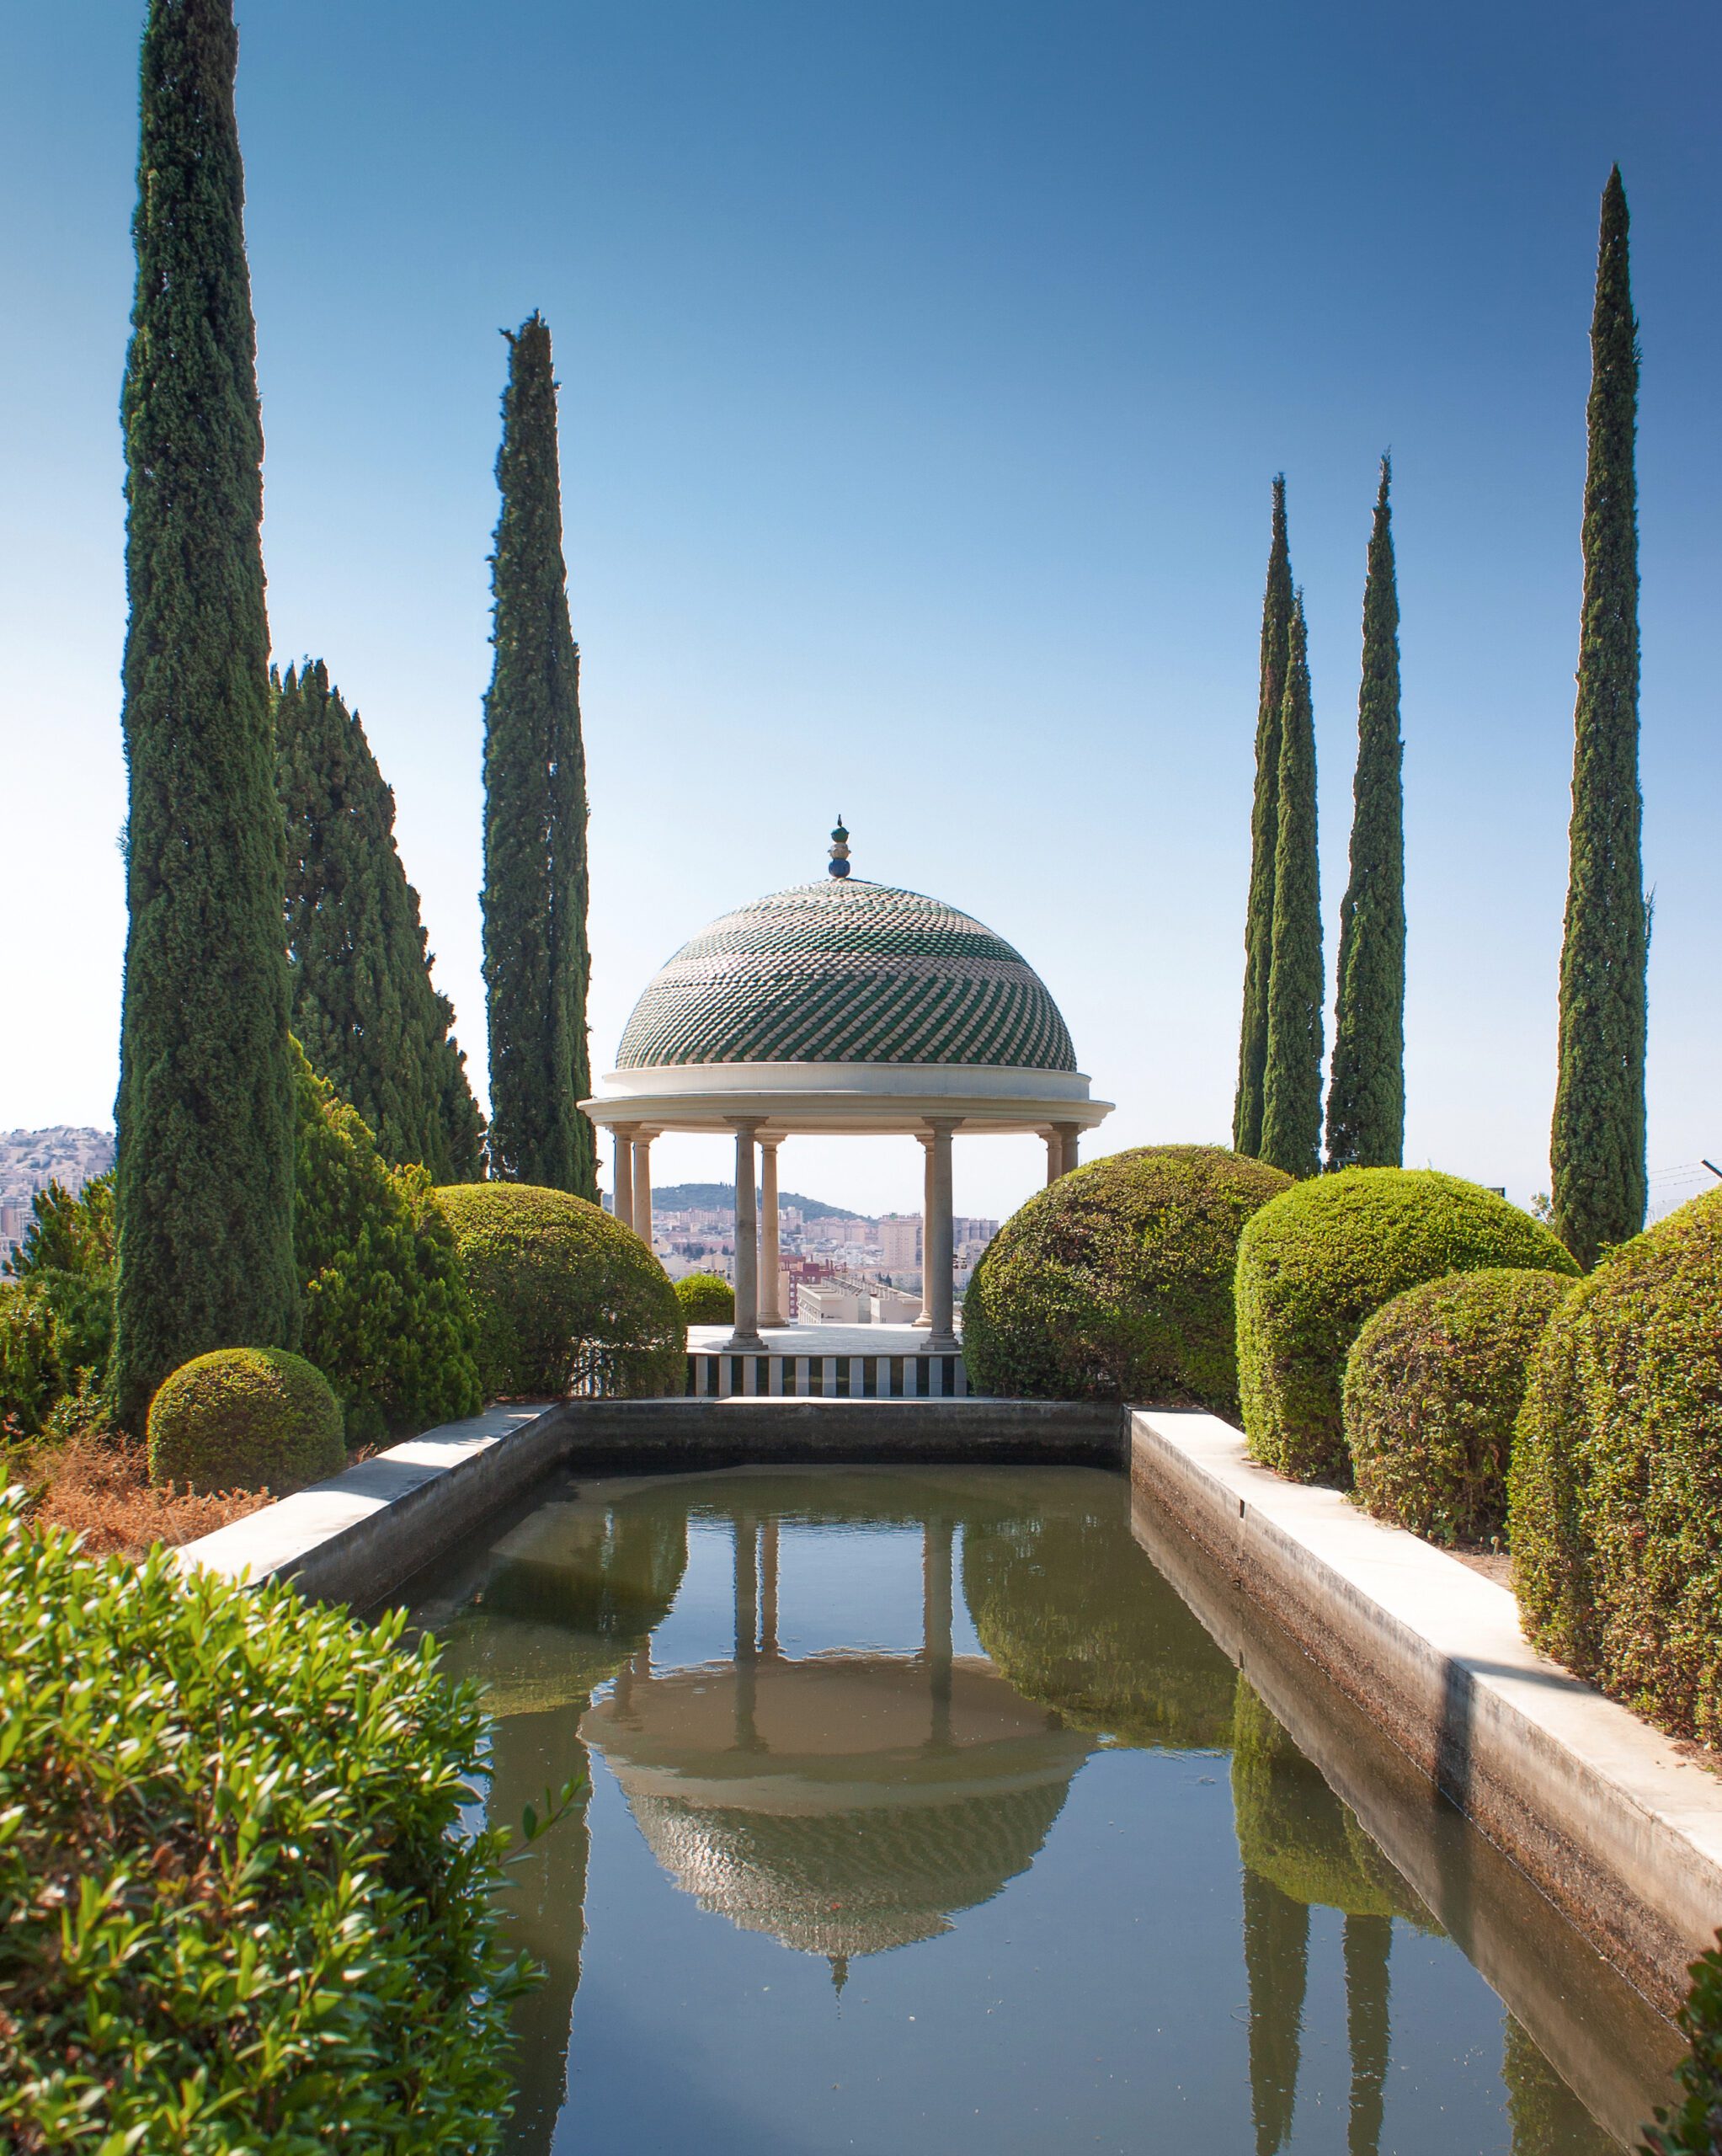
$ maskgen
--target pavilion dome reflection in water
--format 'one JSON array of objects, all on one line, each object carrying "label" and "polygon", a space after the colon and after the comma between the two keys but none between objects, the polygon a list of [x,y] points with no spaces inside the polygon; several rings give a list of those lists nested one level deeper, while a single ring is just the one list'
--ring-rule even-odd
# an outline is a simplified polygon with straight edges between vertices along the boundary
[{"label": "pavilion dome reflection in water", "polygon": [[930,1939],[950,1929],[954,1914],[989,1900],[1032,1863],[1091,1744],[1055,1711],[1027,1701],[983,1658],[952,1653],[952,1535],[930,1522],[924,1539],[924,1640],[920,1653],[839,1652],[788,1657],[777,1648],[777,1534],[773,1524],[738,1539],[736,1651],[733,1660],[654,1674],[642,1654],[584,1718],[583,1734],[606,1758],[646,1843],[667,1874],[707,1910],[794,1949],[829,1957],[840,1983],[849,1959]]}]

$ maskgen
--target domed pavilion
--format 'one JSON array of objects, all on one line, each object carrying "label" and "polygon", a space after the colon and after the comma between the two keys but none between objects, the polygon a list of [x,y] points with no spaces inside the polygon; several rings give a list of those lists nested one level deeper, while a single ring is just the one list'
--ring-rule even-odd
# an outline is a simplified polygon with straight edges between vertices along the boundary
[{"label": "domed pavilion", "polygon": [[786,1325],[778,1301],[778,1150],[786,1138],[803,1134],[913,1134],[925,1149],[923,1350],[954,1352],[952,1145],[954,1135],[1035,1132],[1047,1141],[1049,1182],[1076,1164],[1080,1135],[1110,1113],[1112,1103],[1092,1098],[1061,1013],[1044,984],[1016,950],[973,917],[925,894],[850,876],[847,831],[834,830],[828,878],[776,892],[723,915],[678,950],[647,986],[628,1021],[613,1070],[582,1109],[616,1139],[615,1209],[650,1243],[650,1142],[661,1132],[733,1132],[736,1157],[734,1353],[770,1352],[760,1330]]}]

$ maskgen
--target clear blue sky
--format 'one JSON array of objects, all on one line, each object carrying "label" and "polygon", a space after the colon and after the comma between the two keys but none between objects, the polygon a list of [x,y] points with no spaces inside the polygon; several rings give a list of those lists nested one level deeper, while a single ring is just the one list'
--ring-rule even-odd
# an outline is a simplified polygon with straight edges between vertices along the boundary
[{"label": "clear blue sky", "polygon": [[[400,841],[481,1082],[479,752],[504,326],[541,307],[557,339],[573,620],[583,648],[592,810],[594,1065],[604,1070],[644,979],[682,939],[732,903],[819,873],[834,813],[847,817],[859,873],[937,892],[1011,938],[1048,979],[1098,1091],[1119,1102],[1103,1145],[1225,1136],[1234,1078],[1260,598],[1271,475],[1288,473],[1293,563],[1311,613],[1330,965],[1346,867],[1364,549],[1378,453],[1393,449],[1403,626],[1410,937],[1407,1155],[1526,1193],[1545,1183],[1568,802],[1589,325],[1598,194],[1617,157],[1629,184],[1645,363],[1640,441],[1647,880],[1657,891],[1651,996],[1651,1168],[1722,1159],[1719,696],[1722,152],[1714,120],[1722,19],[1708,4],[1186,7],[1000,0],[243,0],[239,96],[268,455],[265,542],[276,653],[326,656],[397,790]],[[124,623],[118,392],[129,305],[139,0],[60,0],[0,20],[6,307],[0,319],[0,627],[6,658],[0,1126],[110,1119],[123,929],[117,671]],[[786,1182],[866,1207],[918,1203],[917,1148],[809,1139],[786,1150]],[[958,1208],[1006,1211],[1037,1179],[1029,1141],[958,1144]],[[658,1177],[720,1171],[717,1141],[662,1141]]]}]

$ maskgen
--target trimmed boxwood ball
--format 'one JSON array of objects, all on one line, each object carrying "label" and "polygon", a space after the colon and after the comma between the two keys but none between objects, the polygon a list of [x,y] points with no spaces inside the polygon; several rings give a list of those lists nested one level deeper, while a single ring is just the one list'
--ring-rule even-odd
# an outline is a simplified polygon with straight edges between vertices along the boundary
[{"label": "trimmed boxwood ball", "polygon": [[1547,1227],[1482,1187],[1433,1170],[1354,1168],[1298,1183],[1255,1214],[1241,1237],[1235,1285],[1239,1384],[1244,1424],[1253,1458],[1298,1480],[1349,1482],[1351,1473],[1342,1421],[1341,1386],[1346,1357],[1364,1321],[1413,1285],[1452,1273],[1501,1267],[1576,1274],[1575,1261]]},{"label": "trimmed boxwood ball", "polygon": [[1079,1167],[1035,1196],[1006,1222],[978,1262],[964,1300],[963,1353],[972,1390],[1005,1396],[1196,1403],[1226,1415],[1237,1406],[1232,1277],[1240,1235],[1252,1214],[1293,1184],[1282,1172],[1217,1146],[1170,1145],[1129,1150]]},{"label": "trimmed boxwood ball", "polygon": [[1365,1323],[1347,1358],[1343,1390],[1344,1426],[1359,1499],[1371,1513],[1446,1545],[1480,1541],[1499,1534],[1506,1519],[1508,1470],[1514,1426],[1523,1400],[1531,1358],[1555,1309],[1574,1285],[1570,1275],[1519,1269],[1490,1268],[1430,1281],[1392,1299]]},{"label": "trimmed boxwood ball", "polygon": [[1609,1255],[1557,1311],[1535,1357],[1514,1443],[1510,1518],[1517,1595],[1529,1635],[1540,1647],[1672,1732],[1722,1744],[1722,1191],[1695,1200]]},{"label": "trimmed boxwood ball", "polygon": [[267,1488],[278,1497],[340,1470],[346,1460],[340,1405],[323,1373],[300,1356],[279,1349],[241,1348],[212,1351],[183,1364],[163,1381],[151,1402],[147,1422],[151,1480],[202,1492]]},{"label": "trimmed boxwood ball", "polygon": [[560,1398],[578,1388],[614,1396],[653,1396],[683,1390],[685,1333],[680,1305],[662,1267],[638,1237],[599,1207],[562,1191],[515,1182],[445,1186],[435,1192],[435,1200],[452,1230],[478,1321],[478,1361],[485,1397]]},{"label": "trimmed boxwood ball", "polygon": [[685,1276],[672,1284],[686,1324],[722,1324],[733,1321],[735,1311],[734,1294],[731,1284],[716,1273],[696,1273]]}]

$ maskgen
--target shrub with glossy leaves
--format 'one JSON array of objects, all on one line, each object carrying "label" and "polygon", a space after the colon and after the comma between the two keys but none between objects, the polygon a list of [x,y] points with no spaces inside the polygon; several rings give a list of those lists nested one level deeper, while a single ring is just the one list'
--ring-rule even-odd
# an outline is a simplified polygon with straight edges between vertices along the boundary
[{"label": "shrub with glossy leaves", "polygon": [[235,1348],[213,1351],[179,1367],[157,1388],[148,1411],[147,1435],[151,1479],[199,1492],[268,1488],[277,1497],[340,1470],[346,1459],[340,1406],[325,1377],[304,1358],[278,1349]]},{"label": "shrub with glossy leaves", "polygon": [[561,1191],[515,1182],[445,1186],[434,1195],[452,1231],[478,1321],[478,1361],[486,1397],[557,1398],[578,1390],[616,1396],[649,1396],[680,1392],[685,1380],[685,1329],[680,1305],[663,1269],[641,1241],[599,1207]]},{"label": "shrub with glossy leaves", "polygon": [[734,1291],[731,1284],[719,1275],[696,1272],[673,1283],[674,1290],[685,1324],[719,1324],[733,1322],[735,1313]]},{"label": "shrub with glossy leaves", "polygon": [[1240,1235],[1252,1214],[1293,1185],[1282,1171],[1217,1147],[1176,1145],[1129,1150],[1076,1169],[1035,1196],[1005,1224],[979,1260],[964,1299],[964,1357],[973,1390],[1006,1396],[1195,1402],[1223,1414],[1235,1413],[1237,1401],[1232,1278]]},{"label": "shrub with glossy leaves", "polygon": [[1480,1541],[1499,1534],[1506,1519],[1508,1470],[1514,1427],[1523,1399],[1531,1358],[1555,1309],[1574,1284],[1568,1274],[1490,1267],[1428,1282],[1392,1299],[1363,1325],[1346,1362],[1343,1393],[1345,1432],[1360,1501],[1375,1515],[1446,1545]]},{"label": "shrub with glossy leaves", "polygon": [[476,1412],[482,1403],[477,1358],[477,1323],[454,1241],[421,1166],[390,1167],[380,1155],[367,1125],[296,1051],[295,1252],[301,1293],[301,1346],[307,1358],[325,1374],[343,1406],[347,1439],[354,1444],[418,1431]]},{"label": "shrub with glossy leaves", "polygon": [[1695,1200],[1610,1254],[1561,1305],[1538,1348],[1516,1434],[1509,1512],[1517,1591],[1529,1635],[1546,1652],[1675,1733],[1722,1743],[1722,1191]]},{"label": "shrub with glossy leaves", "polygon": [[1682,2098],[1677,2105],[1658,2109],[1655,2125],[1647,2130],[1645,2156],[1713,2156],[1722,2145],[1722,1934],[1717,1943],[1690,1966],[1691,1989],[1677,2019],[1689,2043],[1689,2051],[1675,2070]]},{"label": "shrub with glossy leaves", "polygon": [[1346,1358],[1363,1322],[1405,1289],[1452,1273],[1510,1268],[1576,1274],[1577,1266],[1549,1230],[1489,1190],[1434,1170],[1357,1168],[1302,1182],[1272,1201],[1250,1219],[1240,1240],[1235,1284],[1239,1384],[1244,1423],[1253,1458],[1299,1480],[1348,1482],[1351,1475],[1342,1420],[1341,1385]]},{"label": "shrub with glossy leaves", "polygon": [[241,1588],[208,1572],[181,1577],[160,1550],[139,1564],[83,1556],[60,1530],[26,1531],[8,1492],[0,1497],[0,2136],[10,2148],[218,2156],[242,2148],[286,2156],[493,2149],[508,2107],[507,2004],[524,1980],[496,1940],[503,1835],[462,1830],[486,1740],[477,1690],[442,1679],[431,1641],[407,1650],[400,1612],[370,1630],[284,1587]]}]

